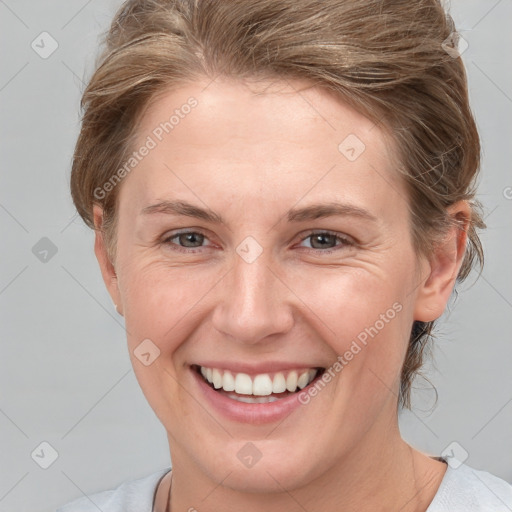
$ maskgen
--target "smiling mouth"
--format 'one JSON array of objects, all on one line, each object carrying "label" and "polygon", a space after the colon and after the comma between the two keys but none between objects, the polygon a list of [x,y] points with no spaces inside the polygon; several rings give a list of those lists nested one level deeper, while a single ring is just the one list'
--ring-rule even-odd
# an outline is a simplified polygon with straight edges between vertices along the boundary
[{"label": "smiling mouth", "polygon": [[299,392],[324,373],[325,368],[312,368],[251,375],[244,373],[237,373],[221,369],[192,365],[192,367],[212,389],[236,401],[248,403],[271,403]]}]

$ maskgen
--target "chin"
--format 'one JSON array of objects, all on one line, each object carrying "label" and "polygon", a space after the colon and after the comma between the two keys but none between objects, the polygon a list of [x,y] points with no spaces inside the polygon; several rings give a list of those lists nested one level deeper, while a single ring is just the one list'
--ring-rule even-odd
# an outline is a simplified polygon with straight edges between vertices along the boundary
[{"label": "chin", "polygon": [[234,440],[224,447],[215,460],[201,461],[204,471],[216,482],[222,481],[222,485],[235,491],[257,493],[282,493],[283,489],[290,490],[299,488],[322,474],[321,464],[317,465],[315,471],[315,463],[312,459],[311,449],[305,447],[300,451],[290,449],[294,442],[284,439],[277,441],[262,441],[258,442]]}]

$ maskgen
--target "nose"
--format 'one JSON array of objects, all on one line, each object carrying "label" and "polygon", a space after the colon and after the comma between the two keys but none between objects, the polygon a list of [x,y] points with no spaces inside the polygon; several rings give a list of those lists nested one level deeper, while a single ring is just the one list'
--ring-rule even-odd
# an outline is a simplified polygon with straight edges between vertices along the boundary
[{"label": "nose", "polygon": [[292,293],[274,267],[267,251],[263,251],[254,261],[248,262],[236,253],[233,266],[220,284],[222,289],[212,319],[213,325],[219,332],[237,342],[251,345],[275,339],[272,335],[283,335],[292,328],[293,320],[291,301]]}]

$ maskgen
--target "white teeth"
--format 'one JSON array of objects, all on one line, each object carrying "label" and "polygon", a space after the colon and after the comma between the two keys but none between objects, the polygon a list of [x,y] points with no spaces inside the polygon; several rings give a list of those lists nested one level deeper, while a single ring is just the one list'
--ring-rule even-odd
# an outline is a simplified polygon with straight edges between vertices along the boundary
[{"label": "white teeth", "polygon": [[286,391],[286,380],[283,373],[279,372],[274,376],[273,383],[273,392],[276,393],[281,393],[285,391]]},{"label": "white teeth", "polygon": [[258,375],[254,378],[253,385],[252,394],[255,395],[264,396],[271,395],[273,391],[273,384],[268,374],[262,374]]},{"label": "white teeth", "polygon": [[250,376],[246,374],[242,373],[238,373],[235,378],[235,392],[240,394],[251,395],[252,393],[252,380]]},{"label": "white teeth", "polygon": [[222,387],[223,379],[222,373],[217,369],[213,369],[212,374],[212,379],[215,389],[218,389]]},{"label": "white teeth", "polygon": [[230,371],[225,371],[223,376],[223,380],[222,387],[225,391],[235,391],[235,380],[233,376]]},{"label": "white teeth", "polygon": [[228,397],[237,401],[248,403],[270,403],[279,400],[279,398],[272,396],[252,396],[248,395],[246,396],[242,396],[230,393],[225,393]]},{"label": "white teeth", "polygon": [[309,380],[309,371],[304,371],[299,377],[297,382],[297,386],[301,389],[302,389],[308,384]]},{"label": "white teeth", "polygon": [[[304,370],[299,374],[296,370],[292,370],[285,377],[285,372],[279,372],[275,374],[273,380],[269,374],[260,374],[253,377],[244,373],[238,373],[234,375],[229,371],[212,368],[200,367],[200,371],[205,380],[212,384],[214,388],[228,392],[235,392],[240,395],[252,395],[265,399],[262,403],[270,402],[266,398],[273,394],[284,393],[285,391],[296,392],[297,388],[302,389],[308,385],[316,376],[318,370],[312,369]],[[258,403],[251,399],[251,402]]]},{"label": "white teeth", "polygon": [[296,371],[291,371],[288,375],[286,381],[286,387],[288,391],[293,392],[296,390],[297,386],[297,382],[298,376]]}]

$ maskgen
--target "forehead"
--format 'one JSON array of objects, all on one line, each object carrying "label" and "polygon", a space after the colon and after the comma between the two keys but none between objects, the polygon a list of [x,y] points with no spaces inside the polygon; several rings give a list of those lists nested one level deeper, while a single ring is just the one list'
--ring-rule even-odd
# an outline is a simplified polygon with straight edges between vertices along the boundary
[{"label": "forehead", "polygon": [[370,202],[379,194],[404,195],[403,185],[393,165],[393,150],[389,140],[375,124],[329,92],[303,81],[245,82],[224,79],[188,84],[161,94],[151,102],[140,122],[136,147],[151,146],[125,181],[133,183],[122,194],[130,196],[130,202],[141,208],[159,199],[179,193],[216,200],[221,190],[224,200],[234,200],[242,195],[249,202],[258,199],[261,208],[263,198],[278,204],[280,200],[295,202],[306,195],[315,195],[315,199],[342,200],[349,194],[351,200]]},{"label": "forehead", "polygon": [[196,144],[220,145],[234,138],[240,139],[245,138],[247,143],[264,141],[268,144],[300,143],[313,145],[326,136],[325,145],[334,143],[334,150],[345,132],[355,131],[377,150],[382,146],[382,133],[375,127],[375,123],[352,108],[332,92],[303,80],[269,81],[265,82],[241,81],[225,78],[218,78],[210,82],[206,81],[184,85],[175,89],[162,92],[151,101],[140,124],[139,135],[154,134],[158,139],[160,135],[169,140],[173,139],[178,145],[182,136],[186,138],[191,130],[202,137],[196,137]]}]

